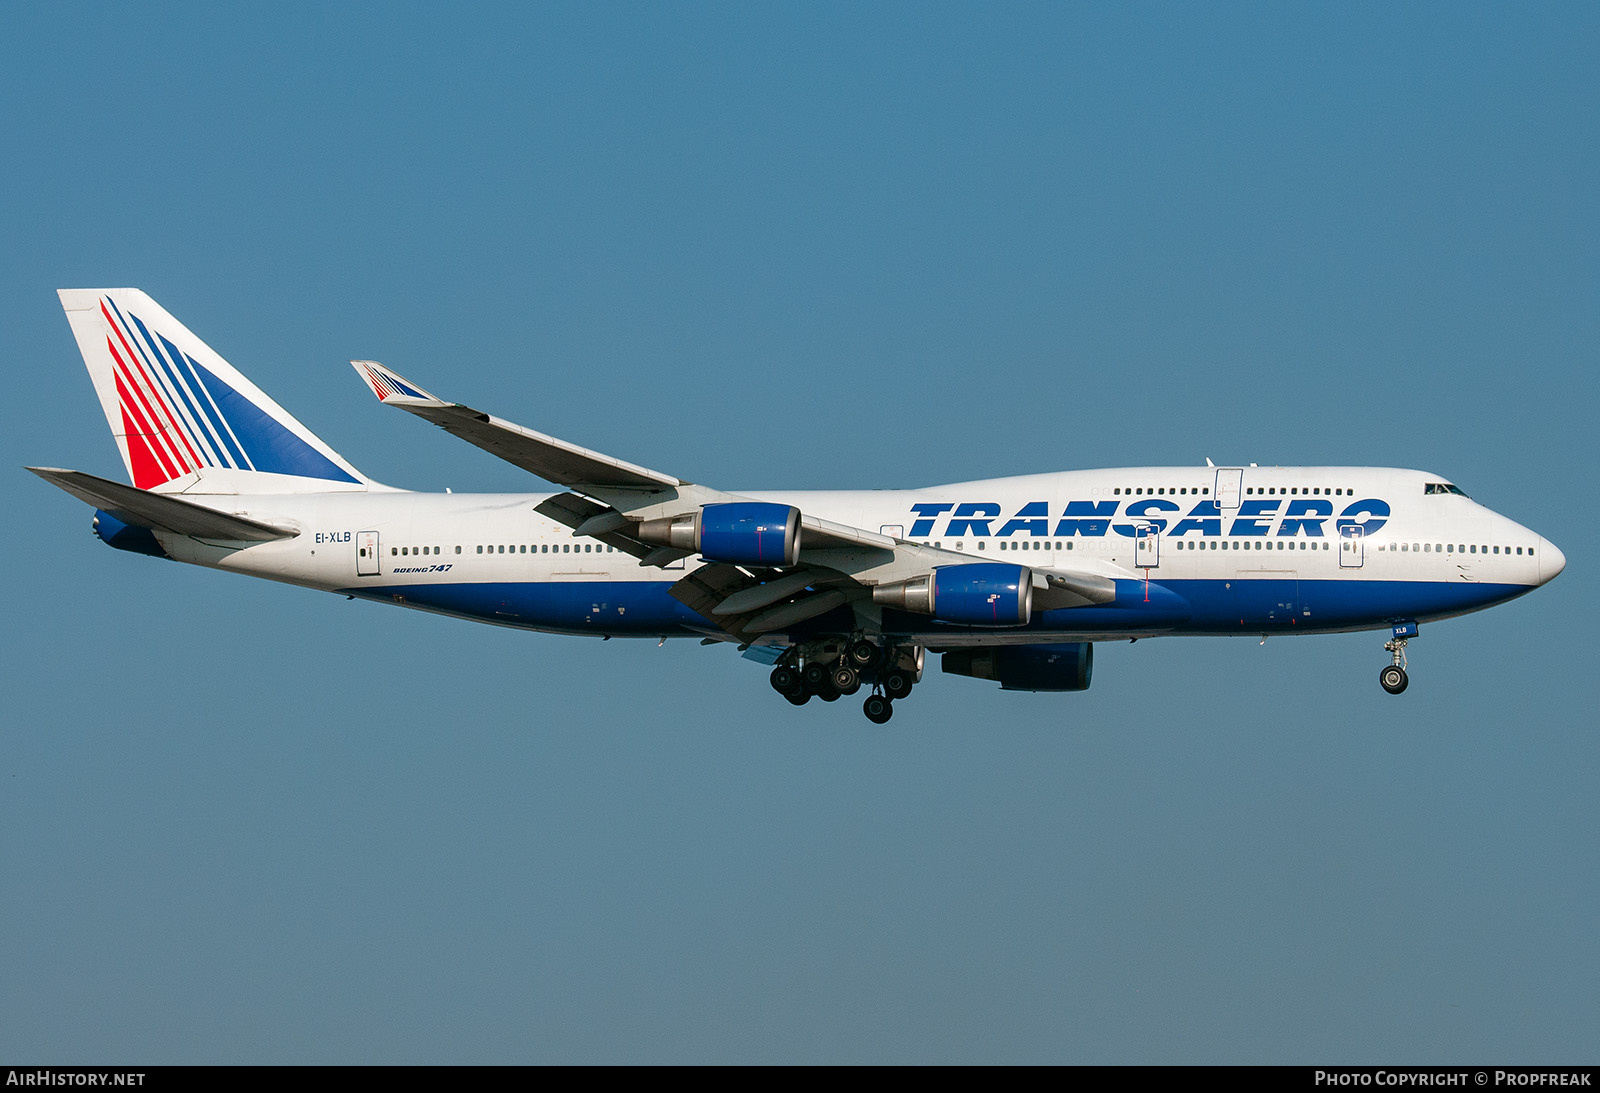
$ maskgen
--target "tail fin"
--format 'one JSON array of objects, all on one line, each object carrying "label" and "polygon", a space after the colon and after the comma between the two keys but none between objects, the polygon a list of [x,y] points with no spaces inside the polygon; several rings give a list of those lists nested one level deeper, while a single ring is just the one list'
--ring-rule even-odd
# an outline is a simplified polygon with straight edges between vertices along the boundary
[{"label": "tail fin", "polygon": [[125,288],[59,290],[60,299],[133,484],[141,489],[211,493],[296,493],[367,489],[370,481],[143,292]]}]

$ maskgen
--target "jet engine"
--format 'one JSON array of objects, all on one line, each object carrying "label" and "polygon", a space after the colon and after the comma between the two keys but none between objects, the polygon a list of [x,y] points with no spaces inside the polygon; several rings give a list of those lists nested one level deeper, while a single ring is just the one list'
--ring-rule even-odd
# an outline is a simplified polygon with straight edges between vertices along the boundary
[{"label": "jet engine", "polygon": [[996,646],[950,650],[941,655],[942,672],[999,682],[1003,690],[1046,692],[1082,691],[1088,688],[1092,679],[1093,643],[1062,643]]},{"label": "jet engine", "polygon": [[641,540],[697,553],[709,560],[733,564],[777,567],[797,565],[800,546],[800,511],[792,506],[762,502],[729,502],[704,505],[694,514],[642,521],[636,535]]},{"label": "jet engine", "polygon": [[928,615],[945,622],[984,626],[1025,626],[1031,619],[1033,584],[1032,571],[1029,567],[1007,563],[985,562],[940,567],[927,574],[904,581],[877,585],[873,590],[873,602],[909,612]]}]

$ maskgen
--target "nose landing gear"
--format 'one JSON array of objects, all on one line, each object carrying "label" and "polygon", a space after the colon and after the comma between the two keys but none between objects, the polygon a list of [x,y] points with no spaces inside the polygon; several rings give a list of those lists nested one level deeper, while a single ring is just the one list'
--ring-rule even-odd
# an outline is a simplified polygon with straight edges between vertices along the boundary
[{"label": "nose landing gear", "polygon": [[1418,626],[1414,621],[1393,625],[1391,640],[1385,643],[1384,649],[1391,654],[1392,661],[1390,665],[1383,668],[1380,673],[1380,684],[1388,693],[1397,695],[1406,690],[1409,682],[1406,670],[1407,662],[1405,650],[1409,639],[1418,635]]}]

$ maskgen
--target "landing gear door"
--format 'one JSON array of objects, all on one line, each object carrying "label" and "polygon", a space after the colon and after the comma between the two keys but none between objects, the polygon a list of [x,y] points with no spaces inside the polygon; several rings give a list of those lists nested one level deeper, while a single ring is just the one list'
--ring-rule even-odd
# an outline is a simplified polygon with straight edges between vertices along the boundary
[{"label": "landing gear door", "polygon": [[1135,567],[1154,568],[1158,566],[1158,557],[1159,545],[1158,528],[1153,524],[1143,524],[1138,527],[1135,542]]},{"label": "landing gear door", "polygon": [[1344,568],[1359,568],[1363,566],[1364,548],[1363,529],[1357,525],[1341,529],[1340,566]]},{"label": "landing gear door", "polygon": [[1242,468],[1218,468],[1215,473],[1214,497],[1219,510],[1237,510],[1240,506],[1240,499],[1242,491]]},{"label": "landing gear door", "polygon": [[356,537],[357,553],[357,576],[379,575],[379,534],[375,531],[358,532]]}]

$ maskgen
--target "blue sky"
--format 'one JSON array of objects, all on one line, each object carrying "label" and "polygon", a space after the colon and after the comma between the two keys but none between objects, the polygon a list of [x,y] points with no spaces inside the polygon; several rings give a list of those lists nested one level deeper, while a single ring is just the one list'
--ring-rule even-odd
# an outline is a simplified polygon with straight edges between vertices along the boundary
[{"label": "blue sky", "polygon": [[[14,512],[0,737],[0,1059],[46,1062],[670,1061],[1569,1062],[1593,1058],[1600,1006],[1597,690],[1591,663],[1595,349],[1600,333],[1600,21],[1591,5],[479,6],[13,6],[0,13],[5,319],[19,390],[1,431]],[[481,627],[118,554],[92,539],[87,508],[20,471],[25,463],[122,473],[53,290],[114,285],[143,287],[370,476],[411,489],[537,489],[523,473],[373,401],[345,361],[376,358],[441,394],[618,456],[729,489],[900,486],[1077,467],[1241,462],[1410,466],[1434,471],[1563,547],[1570,565],[1557,584],[1494,611],[1422,629],[1403,698],[1379,690],[1382,634],[1105,645],[1088,693],[1034,697],[937,674],[879,730],[851,703],[793,710],[728,649],[563,639]]]}]

